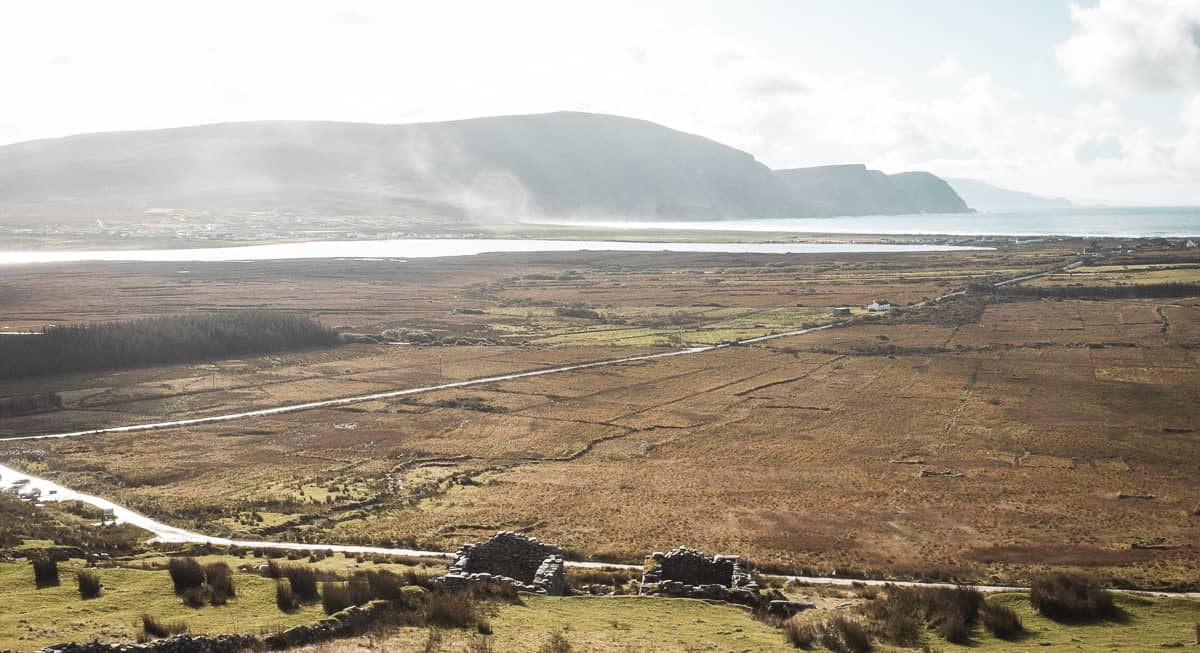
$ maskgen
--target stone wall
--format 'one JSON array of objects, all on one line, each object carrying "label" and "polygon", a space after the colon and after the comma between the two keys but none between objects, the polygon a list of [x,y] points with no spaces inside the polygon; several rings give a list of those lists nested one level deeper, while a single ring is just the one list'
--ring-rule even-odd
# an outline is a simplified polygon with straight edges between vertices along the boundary
[{"label": "stone wall", "polygon": [[647,557],[646,571],[643,576],[640,593],[649,595],[717,599],[757,606],[763,599],[756,584],[748,573],[742,570],[738,556],[721,556],[707,557],[700,551],[682,546],[668,553],[656,552]]},{"label": "stone wall", "polygon": [[525,534],[508,531],[501,531],[484,542],[465,544],[459,549],[455,560],[448,573],[440,579],[447,588],[460,589],[475,581],[494,581],[512,585],[519,590],[551,595],[562,595],[566,593],[565,568],[561,550],[556,545],[547,544]]},{"label": "stone wall", "polygon": [[134,652],[157,653],[231,653],[251,649],[259,642],[256,637],[249,635],[221,635],[213,636],[195,635],[181,635],[142,644],[130,644],[126,645],[95,642],[84,644],[69,643],[52,645],[39,650],[34,653],[130,653]]}]

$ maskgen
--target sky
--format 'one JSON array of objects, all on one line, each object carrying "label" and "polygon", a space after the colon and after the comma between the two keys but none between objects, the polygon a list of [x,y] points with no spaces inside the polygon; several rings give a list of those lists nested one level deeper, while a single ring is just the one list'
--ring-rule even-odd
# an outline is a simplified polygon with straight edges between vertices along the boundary
[{"label": "sky", "polygon": [[886,172],[920,169],[1088,203],[1200,205],[1200,0],[825,0],[620,0],[396,1],[318,2],[309,0],[176,2],[111,0],[0,2],[0,144],[86,132],[154,128],[239,120],[304,119],[400,123],[564,110],[592,111],[642,118],[743,149],[773,168],[862,162]]}]

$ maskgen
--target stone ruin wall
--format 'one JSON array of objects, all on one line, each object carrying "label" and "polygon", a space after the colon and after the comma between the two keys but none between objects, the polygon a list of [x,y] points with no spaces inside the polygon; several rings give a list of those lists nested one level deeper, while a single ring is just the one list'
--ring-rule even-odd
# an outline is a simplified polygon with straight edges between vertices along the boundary
[{"label": "stone ruin wall", "polygon": [[684,547],[680,547],[668,553],[656,552],[647,557],[646,571],[643,576],[640,594],[715,599],[755,605],[762,600],[757,583],[741,567],[739,558],[735,556],[716,556],[709,558],[700,551]]},{"label": "stone ruin wall", "polygon": [[484,542],[462,545],[449,572],[440,579],[447,588],[462,588],[472,582],[495,581],[512,585],[520,590],[551,595],[562,595],[566,593],[565,568],[561,550],[557,546],[541,542],[537,539],[521,533],[502,531]]}]

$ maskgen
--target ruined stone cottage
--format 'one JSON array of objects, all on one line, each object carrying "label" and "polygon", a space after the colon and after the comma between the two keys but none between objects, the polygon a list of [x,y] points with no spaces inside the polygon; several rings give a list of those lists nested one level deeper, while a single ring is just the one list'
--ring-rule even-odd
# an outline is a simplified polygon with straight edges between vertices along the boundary
[{"label": "ruined stone cottage", "polygon": [[640,590],[641,594],[725,600],[750,605],[757,605],[761,600],[758,584],[741,568],[738,556],[720,556],[706,557],[701,551],[681,546],[668,553],[656,552],[647,557],[646,566]]},{"label": "ruined stone cottage", "polygon": [[557,546],[541,542],[537,539],[521,533],[501,531],[484,542],[464,544],[458,551],[456,558],[448,573],[439,580],[450,589],[462,589],[472,582],[495,581],[511,585],[522,591],[551,595],[562,595],[566,593],[566,586],[564,562],[561,550]]}]

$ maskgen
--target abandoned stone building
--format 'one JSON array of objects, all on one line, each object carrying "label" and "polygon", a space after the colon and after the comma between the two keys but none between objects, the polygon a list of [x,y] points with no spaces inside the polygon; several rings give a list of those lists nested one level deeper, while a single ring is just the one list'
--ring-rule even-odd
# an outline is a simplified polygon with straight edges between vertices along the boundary
[{"label": "abandoned stone building", "polygon": [[484,542],[464,544],[458,551],[456,558],[448,573],[439,580],[450,589],[462,589],[472,582],[485,581],[494,581],[512,585],[519,590],[549,595],[562,595],[566,593],[566,582],[563,556],[559,547],[541,542],[537,539],[521,533],[501,531]]},{"label": "abandoned stone building", "polygon": [[706,557],[701,551],[681,546],[668,553],[656,552],[647,557],[647,569],[643,576],[640,593],[651,595],[714,599],[754,605],[762,601],[758,585],[747,572],[742,569],[737,556],[720,556]]}]

